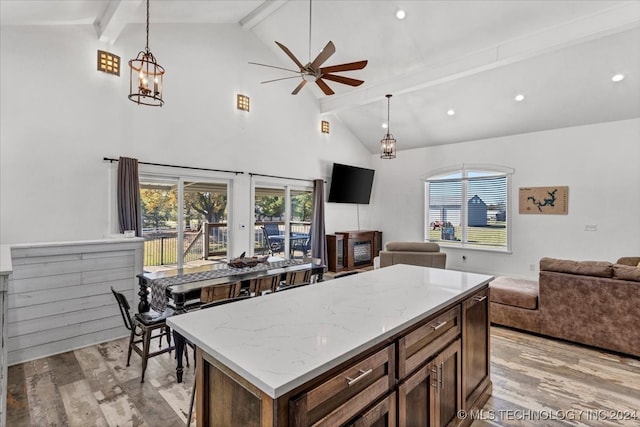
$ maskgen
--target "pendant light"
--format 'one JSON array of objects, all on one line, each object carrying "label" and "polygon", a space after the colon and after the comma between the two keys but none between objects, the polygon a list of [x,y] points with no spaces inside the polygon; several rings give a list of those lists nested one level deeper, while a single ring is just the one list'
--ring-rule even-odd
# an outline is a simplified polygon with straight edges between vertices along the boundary
[{"label": "pendant light", "polygon": [[147,9],[146,18],[146,46],[144,51],[140,51],[135,59],[130,60],[128,63],[130,67],[130,93],[127,98],[136,103],[139,104],[161,107],[164,103],[162,96],[163,88],[163,76],[165,72],[164,68],[157,63],[156,59],[151,52],[149,48],[149,0],[147,0],[146,5]]},{"label": "pendant light", "polygon": [[390,107],[390,102],[391,94],[387,94],[386,96],[388,104],[387,130],[386,134],[380,142],[381,152],[380,159],[394,159],[396,156],[396,141],[390,131],[389,113]]}]

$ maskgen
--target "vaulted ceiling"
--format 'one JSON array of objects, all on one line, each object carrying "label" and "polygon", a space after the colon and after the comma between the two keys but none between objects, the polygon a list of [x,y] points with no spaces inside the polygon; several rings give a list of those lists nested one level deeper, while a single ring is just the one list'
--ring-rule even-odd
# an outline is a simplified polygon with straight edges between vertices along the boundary
[{"label": "vaulted ceiling", "polygon": [[[254,33],[278,59],[271,65],[296,69],[295,65],[273,41],[282,42],[304,63],[316,56],[330,39],[336,45],[336,53],[323,65],[332,65],[366,59],[370,62],[365,69],[339,74],[366,81],[362,86],[354,87],[328,82],[336,94],[327,96],[313,83],[303,89],[317,96],[321,111],[331,120],[341,120],[372,153],[378,152],[387,116],[386,94],[392,94],[390,130],[397,140],[399,150],[473,140],[563,127],[640,117],[640,1],[539,1],[517,0],[505,1],[313,0],[310,20],[310,2],[305,0],[235,1],[151,0],[151,23],[235,23]],[[64,25],[93,24],[100,40],[114,42],[127,24],[145,22],[146,4],[143,0],[71,0],[17,1],[1,0],[1,25]],[[274,96],[289,96],[296,84],[296,79],[269,83]],[[264,80],[290,76],[290,72],[264,67]],[[395,18],[399,8],[407,13],[403,20]],[[611,80],[616,73],[626,77],[618,83]],[[513,99],[518,93],[526,96],[520,103]]]}]

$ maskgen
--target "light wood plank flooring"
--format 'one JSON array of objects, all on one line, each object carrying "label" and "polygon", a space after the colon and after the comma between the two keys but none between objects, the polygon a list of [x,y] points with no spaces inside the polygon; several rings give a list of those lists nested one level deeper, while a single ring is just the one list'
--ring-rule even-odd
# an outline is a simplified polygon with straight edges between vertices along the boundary
[{"label": "light wood plank flooring", "polygon": [[[185,372],[183,384],[176,384],[173,357],[166,354],[150,359],[145,384],[140,384],[140,359],[134,352],[130,368],[126,366],[127,339],[121,339],[10,367],[9,372],[7,427],[24,426],[180,426],[185,425],[193,379],[193,364]],[[640,417],[640,361],[570,344],[492,326],[492,346],[491,373],[494,393],[485,406],[483,420],[476,420],[472,427],[505,426],[639,426],[640,420],[612,420],[609,415],[627,411]],[[555,414],[559,411],[585,411],[580,418],[560,420],[532,420],[536,415]]]}]

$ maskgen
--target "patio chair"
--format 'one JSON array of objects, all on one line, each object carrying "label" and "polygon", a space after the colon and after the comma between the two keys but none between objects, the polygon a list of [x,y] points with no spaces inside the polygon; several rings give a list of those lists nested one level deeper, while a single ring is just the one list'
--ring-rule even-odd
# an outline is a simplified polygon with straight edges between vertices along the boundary
[{"label": "patio chair", "polygon": [[[264,223],[262,230],[271,255],[284,251],[284,241],[280,234],[279,227],[277,223]],[[274,236],[280,236],[277,238]]]}]

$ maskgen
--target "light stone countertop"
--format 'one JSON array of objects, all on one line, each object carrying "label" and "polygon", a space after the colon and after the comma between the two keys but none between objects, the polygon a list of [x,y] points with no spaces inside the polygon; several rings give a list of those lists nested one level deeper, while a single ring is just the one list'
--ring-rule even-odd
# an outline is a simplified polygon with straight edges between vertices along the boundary
[{"label": "light stone countertop", "polygon": [[431,315],[458,299],[470,295],[491,280],[492,276],[448,270],[405,265],[394,265],[383,268],[286,291],[266,295],[169,318],[167,323],[203,350],[272,397],[276,398]]}]

